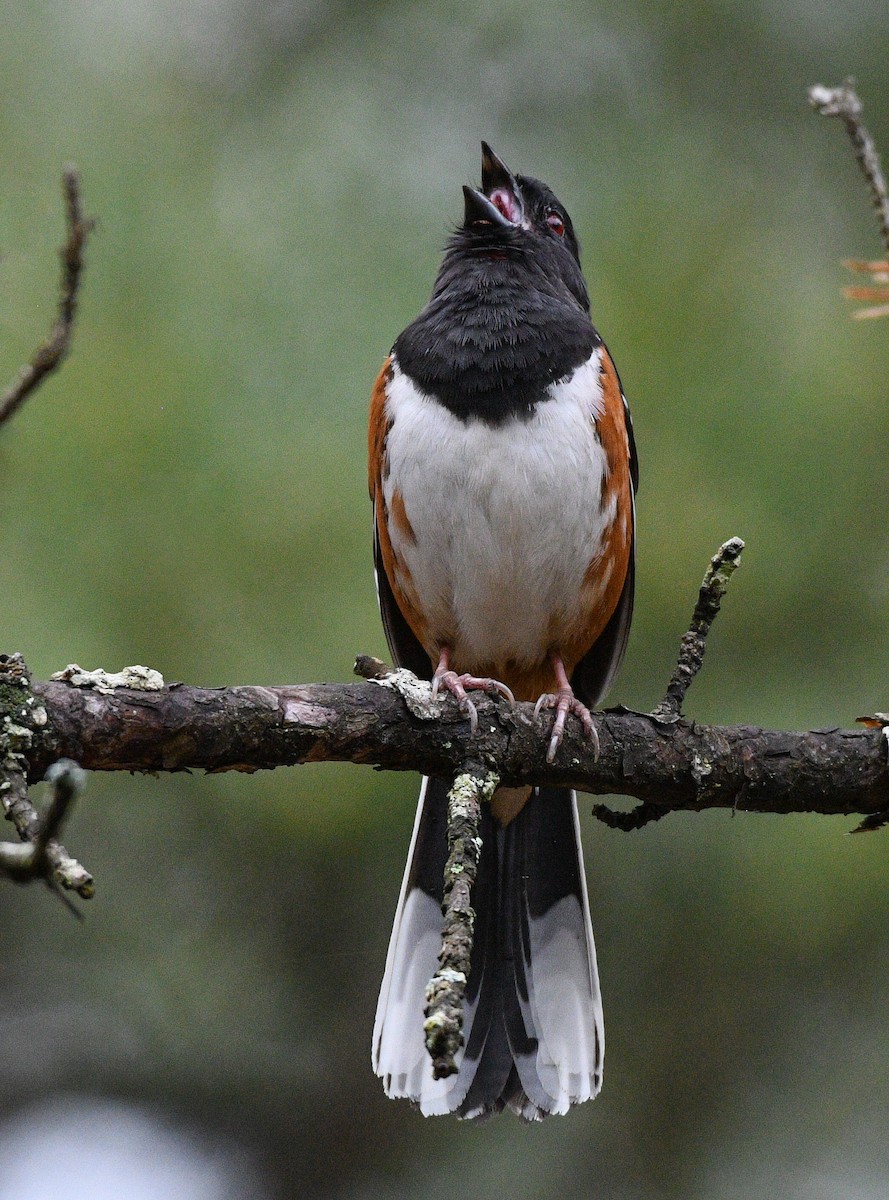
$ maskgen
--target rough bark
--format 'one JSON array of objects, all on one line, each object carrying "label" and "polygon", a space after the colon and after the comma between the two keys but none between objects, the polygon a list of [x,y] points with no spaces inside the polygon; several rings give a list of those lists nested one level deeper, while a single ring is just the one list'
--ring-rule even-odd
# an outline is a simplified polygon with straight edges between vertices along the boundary
[{"label": "rough bark", "polygon": [[549,715],[533,716],[533,706],[480,697],[478,735],[470,740],[468,721],[448,699],[434,705],[428,687],[403,671],[380,680],[355,683],[208,689],[177,685],[150,692],[121,688],[108,695],[62,682],[33,682],[33,690],[46,712],[46,723],[36,728],[29,756],[29,778],[36,782],[58,758],[71,758],[88,770],[174,771],[187,769],[251,771],[310,762],[339,760],[454,778],[469,758],[492,769],[505,784],[565,784],[589,793],[631,796],[657,809],[740,808],[749,811],[780,813],[873,814],[889,809],[888,742],[881,729],[829,729],[797,733],[743,726],[708,726],[684,719],[664,722],[651,715],[613,709],[597,717],[601,753],[595,762],[583,733],[571,720],[555,764],[545,763]]},{"label": "rough bark", "polygon": [[432,1060],[433,1078],[442,1079],[457,1073],[456,1054],[463,1043],[463,1001],[471,967],[475,917],[471,902],[482,846],[480,832],[482,803],[491,800],[498,783],[497,776],[480,768],[469,767],[455,779],[448,796],[448,855],[444,875],[442,946],[439,955],[439,967],[427,986],[424,1014],[424,1033],[426,1048]]}]

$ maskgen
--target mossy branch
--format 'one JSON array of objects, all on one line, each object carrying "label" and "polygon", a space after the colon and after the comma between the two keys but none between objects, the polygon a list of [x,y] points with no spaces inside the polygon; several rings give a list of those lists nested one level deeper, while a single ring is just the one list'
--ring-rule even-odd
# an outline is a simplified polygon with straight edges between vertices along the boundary
[{"label": "mossy branch", "polygon": [[[30,685],[46,720],[34,727],[26,755],[28,779],[36,783],[55,760],[69,757],[88,770],[157,772],[189,770],[250,771],[321,761],[344,761],[453,779],[472,760],[497,774],[504,785],[566,785],[591,794],[634,797],[661,811],[724,808],[776,813],[875,814],[889,808],[887,745],[882,728],[828,729],[795,733],[744,725],[718,726],[615,708],[596,715],[601,752],[596,760],[582,728],[571,719],[555,762],[546,763],[546,747],[551,714],[535,717],[533,704],[510,705],[496,697],[479,698],[479,732],[471,738],[468,721],[448,696],[434,702],[429,684],[402,670],[383,673],[376,679],[354,683],[202,688],[183,685],[102,686],[57,680],[35,681]],[[121,676],[137,683],[138,672]]]}]

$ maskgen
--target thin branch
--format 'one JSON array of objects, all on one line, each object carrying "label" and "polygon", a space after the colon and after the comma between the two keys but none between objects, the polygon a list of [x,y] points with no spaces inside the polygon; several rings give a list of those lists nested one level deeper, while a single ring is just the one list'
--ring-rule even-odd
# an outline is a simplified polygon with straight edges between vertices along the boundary
[{"label": "thin branch", "polygon": [[[27,782],[26,776],[20,772],[5,769],[0,786],[0,796],[7,819],[14,821],[19,814],[27,813],[29,818],[33,816],[33,829],[36,837],[37,820],[36,814],[29,804]],[[34,856],[32,839],[26,837],[22,843],[0,842],[0,867],[1,872],[18,881],[23,870],[29,879],[33,877],[32,869]]]},{"label": "thin branch", "polygon": [[[651,714],[653,720],[669,724],[679,720],[687,691],[703,664],[707,638],[718,613],[731,576],[739,565],[745,543],[737,536],[724,543],[711,560],[701,586],[689,629],[681,640],[679,657],[664,697]],[[604,804],[595,804],[592,809],[592,815],[610,828],[626,832],[637,831],[665,816],[671,809],[646,801],[627,812],[614,810]]]},{"label": "thin branch", "polygon": [[60,366],[69,351],[83,266],[83,250],[88,236],[94,225],[94,220],[83,216],[80,195],[80,177],[76,167],[70,166],[64,170],[63,183],[68,234],[65,245],[61,248],[62,274],[57,318],[47,339],[36,350],[30,362],[21,369],[18,376],[0,397],[0,425],[10,419],[32,392],[36,390],[46,377]]},{"label": "thin branch", "polygon": [[861,119],[863,107],[852,80],[848,80],[842,85],[834,88],[816,84],[808,92],[810,102],[817,112],[826,117],[837,117],[842,120],[852,143],[856,159],[869,187],[876,212],[884,244],[889,254],[889,195],[874,141]]},{"label": "thin branch", "polygon": [[[862,104],[850,79],[844,85],[832,88],[817,84],[809,89],[809,102],[823,116],[841,118],[852,142],[855,155],[870,190],[883,242],[889,258],[889,195],[874,141],[861,120]],[[852,315],[857,319],[879,318],[889,314],[889,261],[876,261],[846,260],[844,265],[852,271],[871,275],[874,286],[847,286],[842,291],[847,298],[868,303],[869,307],[857,309]]]},{"label": "thin branch", "polygon": [[21,882],[42,877],[55,886],[75,891],[86,900],[94,894],[94,878],[55,840],[71,803],[84,784],[85,774],[76,763],[67,760],[49,765],[45,777],[53,786],[53,795],[46,817],[41,821],[29,798],[27,783],[37,732],[47,721],[46,711],[34,695],[25,663],[20,654],[0,655],[0,799],[6,818],[12,822],[23,844],[0,843],[0,871]]},{"label": "thin branch", "polygon": [[26,788],[21,785],[3,793],[3,803],[7,816],[15,825],[23,839],[22,843],[0,842],[0,872],[20,883],[42,878],[53,886],[75,891],[84,899],[92,898],[95,889],[93,878],[56,840],[73,799],[82,791],[87,776],[78,765],[68,760],[62,760],[47,772],[47,781],[54,784],[51,802],[42,821],[28,800]]},{"label": "thin branch", "polygon": [[29,825],[33,828],[36,819],[36,831],[32,839],[21,843],[0,842],[0,872],[16,882],[23,884],[40,878],[55,892],[60,900],[79,920],[83,916],[60,889],[64,887],[73,888],[85,899],[93,895],[92,879],[74,860],[69,858],[55,839],[60,830],[72,801],[83,789],[87,776],[77,764],[65,759],[51,766],[46,778],[54,786],[51,801],[43,820],[38,820],[32,810],[28,815]]},{"label": "thin branch", "polygon": [[83,791],[86,783],[86,774],[78,764],[69,759],[61,759],[51,765],[46,773],[45,781],[52,785],[52,799],[41,824],[34,844],[36,856],[47,858],[50,845],[60,832],[71,805],[76,797]]},{"label": "thin branch", "polygon": [[432,1059],[434,1079],[442,1079],[456,1073],[455,1055],[463,1043],[463,1000],[470,970],[475,915],[471,905],[471,889],[475,881],[482,845],[480,836],[481,804],[491,799],[498,783],[496,775],[482,768],[469,766],[456,777],[448,797],[448,857],[444,874],[443,928],[438,970],[427,985],[424,1030],[426,1048]]},{"label": "thin branch", "polygon": [[688,689],[703,663],[707,637],[718,613],[730,579],[739,564],[745,542],[736,537],[724,543],[711,560],[701,586],[689,629],[682,639],[679,658],[663,699],[651,715],[657,719],[667,722],[677,720],[681,714],[683,702]]},{"label": "thin branch", "polygon": [[[740,564],[740,558],[745,545],[742,539],[735,537],[722,544],[711,560],[702,582],[690,626],[681,641],[678,660],[664,697],[650,715],[654,720],[668,724],[676,721],[680,718],[685,697],[690,686],[703,664],[707,638],[718,613],[731,576]],[[671,810],[643,800],[640,805],[628,812],[616,811],[604,804],[593,805],[592,815],[610,828],[628,832],[636,831],[662,818]]]}]

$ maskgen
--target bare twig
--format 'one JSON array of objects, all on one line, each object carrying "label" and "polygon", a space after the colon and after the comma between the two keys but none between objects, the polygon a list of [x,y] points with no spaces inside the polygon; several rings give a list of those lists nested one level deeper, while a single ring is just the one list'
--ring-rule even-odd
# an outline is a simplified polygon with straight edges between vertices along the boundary
[{"label": "bare twig", "polygon": [[[730,577],[739,564],[744,542],[739,538],[732,538],[721,546],[711,560],[701,586],[689,629],[681,640],[679,657],[664,698],[650,715],[653,720],[667,724],[677,722],[681,716],[683,702],[688,689],[703,663],[707,637],[720,608]],[[603,804],[593,805],[592,814],[609,827],[626,832],[635,831],[664,817],[670,808],[645,801],[628,812],[616,811]]]},{"label": "bare twig", "polygon": [[82,787],[85,775],[76,763],[66,760],[49,766],[45,778],[53,784],[53,797],[46,817],[41,821],[28,796],[27,778],[37,732],[47,721],[46,710],[34,695],[25,663],[20,654],[0,655],[0,799],[6,818],[12,822],[23,844],[0,843],[0,871],[20,881],[42,877],[56,886],[75,891],[86,900],[94,894],[94,879],[65,849],[56,839],[70,803]]},{"label": "bare twig", "polygon": [[877,150],[870,134],[861,120],[862,104],[851,80],[847,80],[845,84],[834,88],[816,84],[809,89],[809,101],[820,115],[841,118],[852,143],[856,159],[868,184],[877,215],[884,244],[889,254],[889,197]]},{"label": "bare twig", "polygon": [[84,899],[90,899],[95,893],[94,879],[65,849],[56,839],[71,802],[82,789],[86,776],[78,765],[64,759],[57,765],[61,773],[56,778],[47,773],[47,780],[55,783],[52,801],[42,822],[29,800],[24,786],[3,793],[3,803],[8,819],[12,820],[23,840],[21,844],[0,841],[0,872],[19,882],[43,878],[52,885],[74,891]]},{"label": "bare twig", "polygon": [[[25,797],[19,792],[16,805],[18,815],[25,823],[31,835],[22,843],[0,842],[0,871],[17,882],[28,882],[35,879],[43,879],[53,887],[70,887],[86,898],[92,895],[92,880],[74,860],[70,858],[56,840],[72,802],[85,786],[86,774],[75,762],[61,759],[48,770],[46,780],[53,785],[52,799],[43,819],[39,819]],[[90,883],[87,891],[82,890],[87,879]],[[8,815],[12,816],[12,805]]]},{"label": "bare twig", "polygon": [[490,800],[498,783],[497,775],[478,767],[467,767],[455,780],[449,793],[447,830],[449,854],[444,873],[443,928],[438,970],[427,986],[424,1029],[426,1047],[432,1059],[434,1079],[441,1079],[456,1073],[455,1055],[463,1043],[463,1000],[470,969],[475,914],[471,906],[471,889],[475,881],[482,844],[480,836],[481,803]]},{"label": "bare twig", "polygon": [[652,714],[655,719],[668,722],[678,720],[686,693],[703,662],[707,637],[718,612],[732,574],[739,564],[745,542],[736,537],[724,543],[713,557],[703,580],[688,632],[682,637],[679,658],[664,697]]},{"label": "bare twig", "polygon": [[[877,216],[883,242],[889,256],[889,194],[874,141],[861,119],[863,106],[851,80],[838,87],[814,86],[809,89],[809,100],[817,112],[824,116],[841,118],[852,142],[856,159],[867,182]],[[889,286],[889,262],[883,261],[872,262],[848,259],[845,264],[850,270],[871,275],[875,287],[850,286],[842,290],[847,298],[869,303],[873,306],[856,310],[853,315],[859,319],[881,317],[889,314]]]},{"label": "bare twig", "polygon": [[[64,847],[56,839],[44,838],[38,849],[41,833],[41,821],[30,802],[20,797],[14,816],[13,810],[7,810],[7,817],[12,820],[23,839],[29,844],[22,848],[32,855],[30,877],[48,874],[59,887],[74,891],[83,899],[91,899],[96,891],[93,876],[76,860],[70,856]],[[13,844],[4,844],[7,854],[16,849]],[[22,828],[32,832],[22,835]],[[27,859],[27,855],[18,855]]]},{"label": "bare twig", "polygon": [[52,798],[46,814],[41,823],[35,845],[35,851],[46,856],[50,842],[56,838],[68,814],[69,808],[73,801],[84,789],[86,782],[86,774],[78,764],[69,759],[61,759],[51,765],[46,773],[45,780],[52,785]]},{"label": "bare twig", "polygon": [[58,368],[69,351],[83,266],[83,250],[88,236],[94,225],[94,220],[83,216],[80,195],[80,177],[76,167],[70,166],[64,170],[63,181],[68,235],[65,245],[61,248],[62,274],[57,318],[47,339],[36,350],[30,362],[21,369],[17,378],[0,397],[0,425],[10,419],[28,397],[48,375]]}]

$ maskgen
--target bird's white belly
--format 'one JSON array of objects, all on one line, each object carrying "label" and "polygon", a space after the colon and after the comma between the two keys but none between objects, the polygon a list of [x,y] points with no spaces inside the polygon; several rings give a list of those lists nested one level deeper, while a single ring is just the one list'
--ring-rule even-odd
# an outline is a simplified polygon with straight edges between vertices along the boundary
[{"label": "bird's white belly", "polygon": [[434,399],[425,395],[395,366],[387,390],[387,415],[392,422],[387,441],[388,475],[383,486],[387,504],[400,492],[412,534],[389,523],[393,549],[405,564],[433,641],[449,641],[462,670],[509,662],[531,666],[542,662],[560,627],[571,623],[581,594],[585,574],[615,516],[613,504],[602,509],[602,482],[608,466],[594,426],[602,404],[598,350],[591,359],[550,389],[550,398],[538,404],[529,419],[513,418],[498,426],[456,417]]}]

